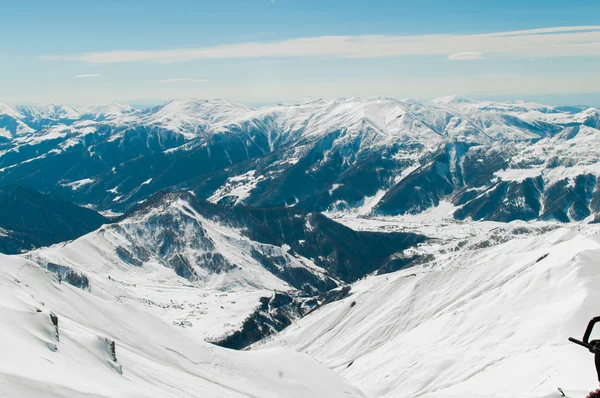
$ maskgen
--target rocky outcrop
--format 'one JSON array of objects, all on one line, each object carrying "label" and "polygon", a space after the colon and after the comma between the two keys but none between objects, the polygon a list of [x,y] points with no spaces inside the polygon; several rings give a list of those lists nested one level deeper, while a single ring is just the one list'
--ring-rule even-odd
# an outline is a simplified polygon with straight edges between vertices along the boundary
[{"label": "rocky outcrop", "polygon": [[254,343],[283,330],[290,325],[296,320],[311,313],[322,306],[342,299],[348,296],[351,290],[350,286],[345,286],[340,288],[327,291],[315,297],[293,297],[283,293],[277,292],[271,297],[262,297],[260,306],[245,320],[240,330],[222,338],[211,341],[214,344],[225,347],[239,350],[247,347]]}]

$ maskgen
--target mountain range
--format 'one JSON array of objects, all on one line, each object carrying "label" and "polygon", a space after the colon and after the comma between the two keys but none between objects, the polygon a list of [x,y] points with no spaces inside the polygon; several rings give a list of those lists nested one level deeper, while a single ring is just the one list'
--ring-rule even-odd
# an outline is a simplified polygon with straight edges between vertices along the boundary
[{"label": "mountain range", "polygon": [[448,200],[456,206],[455,219],[506,221],[519,220],[596,221],[600,205],[600,192],[596,183],[600,161],[598,141],[600,113],[594,108],[552,107],[526,102],[502,103],[447,97],[429,101],[400,101],[387,98],[320,100],[271,106],[255,109],[223,100],[201,101],[175,101],[141,111],[117,104],[78,110],[66,106],[32,107],[1,106],[0,185],[21,184],[98,210],[122,213],[162,190],[189,191],[214,203],[263,207],[292,206],[302,210],[323,212],[356,211],[373,215],[415,214]]},{"label": "mountain range", "polygon": [[566,337],[580,333],[590,317],[598,313],[597,260],[600,213],[600,112],[595,108],[546,106],[527,102],[472,101],[456,96],[427,101],[363,98],[306,101],[254,108],[224,100],[173,101],[143,110],[115,103],[84,108],[65,105],[31,106],[0,105],[0,307],[1,347],[11,359],[0,366],[0,395],[94,396],[353,397],[481,396],[552,397],[557,387],[578,395],[590,376],[585,349],[572,351]]}]

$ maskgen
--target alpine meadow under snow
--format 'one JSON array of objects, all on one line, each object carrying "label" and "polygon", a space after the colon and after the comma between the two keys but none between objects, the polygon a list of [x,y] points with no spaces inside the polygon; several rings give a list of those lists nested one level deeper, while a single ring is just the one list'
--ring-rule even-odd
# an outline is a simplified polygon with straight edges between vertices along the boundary
[{"label": "alpine meadow under snow", "polygon": [[426,101],[365,98],[305,101],[254,108],[224,100],[173,101],[143,110],[115,103],[84,108],[63,105],[0,107],[0,257],[0,396],[27,397],[497,397],[560,397],[559,387],[571,398],[582,396],[597,383],[591,354],[567,341],[582,334],[589,320],[600,313],[600,113],[596,108],[546,106],[529,102],[475,101],[453,96]]}]

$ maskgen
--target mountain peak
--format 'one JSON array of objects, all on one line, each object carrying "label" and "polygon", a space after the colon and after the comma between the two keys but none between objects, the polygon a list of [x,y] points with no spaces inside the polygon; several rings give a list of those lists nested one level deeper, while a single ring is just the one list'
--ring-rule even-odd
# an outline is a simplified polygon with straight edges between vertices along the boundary
[{"label": "mountain peak", "polygon": [[115,102],[99,105],[89,107],[83,110],[82,113],[91,115],[97,120],[107,120],[119,118],[119,117],[137,112],[134,108],[128,105],[122,104]]},{"label": "mountain peak", "polygon": [[2,103],[0,103],[0,115],[6,115],[12,117],[16,119],[20,119],[24,117],[24,115],[13,107],[9,105]]},{"label": "mountain peak", "polygon": [[444,96],[435,98],[430,102],[437,104],[442,104],[461,103],[469,103],[473,102],[473,101],[466,99],[457,95],[452,95],[448,96]]},{"label": "mountain peak", "polygon": [[17,108],[25,117],[37,120],[43,119],[58,120],[75,120],[80,118],[81,114],[73,108],[64,104],[49,104],[47,105],[26,105],[18,106]]}]

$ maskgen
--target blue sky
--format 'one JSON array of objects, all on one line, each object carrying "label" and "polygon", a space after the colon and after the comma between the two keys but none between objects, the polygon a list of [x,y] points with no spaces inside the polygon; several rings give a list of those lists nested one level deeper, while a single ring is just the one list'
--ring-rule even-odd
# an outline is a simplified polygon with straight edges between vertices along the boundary
[{"label": "blue sky", "polygon": [[549,103],[600,104],[600,2],[583,0],[561,1],[505,0],[501,2],[484,0],[355,1],[308,0],[134,1],[33,0],[25,2],[10,2],[2,7],[0,71],[0,102],[19,103],[64,102],[78,104],[92,104],[116,101],[151,103],[176,98],[221,98],[252,103],[261,103],[317,97],[379,96],[425,98],[454,94],[475,98],[508,99],[534,99]]}]

